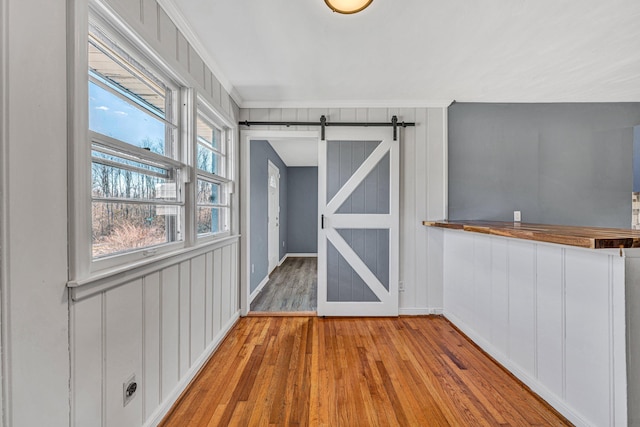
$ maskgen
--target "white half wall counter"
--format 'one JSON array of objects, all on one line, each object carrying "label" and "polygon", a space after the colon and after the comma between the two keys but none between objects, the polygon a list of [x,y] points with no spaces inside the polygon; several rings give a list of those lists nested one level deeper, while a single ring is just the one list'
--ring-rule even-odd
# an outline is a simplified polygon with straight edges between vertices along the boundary
[{"label": "white half wall counter", "polygon": [[[526,231],[527,227],[544,233],[543,225],[517,225],[522,238],[506,237],[510,233],[499,229],[498,224],[454,223],[424,223],[444,229],[444,315],[478,345],[577,426],[640,426],[640,249],[631,247],[610,249],[587,249],[576,228],[569,227],[567,244],[544,242]],[[618,246],[635,246],[639,240],[630,230],[588,229],[586,234],[597,247],[613,242]],[[555,228],[549,235],[561,236]],[[508,223],[507,229],[514,228],[514,223]],[[594,231],[602,233],[594,237]]]}]

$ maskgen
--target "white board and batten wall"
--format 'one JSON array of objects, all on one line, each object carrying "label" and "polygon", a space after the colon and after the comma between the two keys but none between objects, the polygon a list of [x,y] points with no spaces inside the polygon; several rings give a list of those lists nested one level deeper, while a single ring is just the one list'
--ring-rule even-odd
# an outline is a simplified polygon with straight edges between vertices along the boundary
[{"label": "white board and batten wall", "polygon": [[[575,424],[581,426],[616,426],[639,425],[638,379],[640,375],[640,366],[632,361],[639,357],[638,339],[639,309],[637,284],[640,277],[640,250],[592,250],[446,229],[444,239],[444,315],[486,351]],[[625,291],[627,300],[627,321],[625,325]],[[626,359],[628,349],[629,366]]]},{"label": "white board and batten wall", "polygon": [[[85,291],[80,289],[71,309],[73,385],[72,412],[73,426],[136,426],[157,424],[169,409],[238,319],[238,238],[232,238],[177,259],[149,272],[142,272],[139,277],[115,278],[106,282],[107,290]],[[137,394],[129,404],[123,405],[123,383],[134,374],[139,387]]]},{"label": "white board and batten wall", "polygon": [[[400,129],[400,293],[400,314],[425,314],[442,313],[442,244],[443,234],[442,230],[423,227],[421,222],[428,218],[436,220],[446,218],[447,194],[447,105],[429,107],[391,108],[372,107],[368,108],[292,108],[241,108],[240,121],[319,121],[322,115],[326,116],[328,122],[390,122],[393,115],[398,116],[399,121],[415,122],[417,126]],[[260,130],[273,131],[318,131],[319,127],[291,126],[261,126],[251,125],[250,132],[257,135]],[[247,144],[242,139],[240,144]]]},{"label": "white board and batten wall", "polygon": [[67,280],[67,158],[66,47],[66,2],[62,0],[1,0],[0,5],[0,151],[1,241],[1,278],[2,376],[2,417],[0,424],[11,426],[69,426],[69,376]]},{"label": "white board and batten wall", "polygon": [[[129,427],[157,425],[239,317],[239,248],[238,195],[233,194],[232,236],[182,251],[176,255],[74,288],[70,298],[71,403],[71,423],[46,422],[32,425],[109,426]],[[184,84],[195,89],[229,124],[237,123],[239,112],[236,104],[193,47],[156,0],[105,0],[106,9],[122,20]],[[138,384],[136,395],[127,405],[123,405],[123,385],[133,374]],[[78,1],[75,8],[86,11],[86,2]],[[238,153],[233,169],[238,170]],[[86,19],[86,15],[81,13],[76,19]],[[75,28],[86,28],[86,23]]]}]

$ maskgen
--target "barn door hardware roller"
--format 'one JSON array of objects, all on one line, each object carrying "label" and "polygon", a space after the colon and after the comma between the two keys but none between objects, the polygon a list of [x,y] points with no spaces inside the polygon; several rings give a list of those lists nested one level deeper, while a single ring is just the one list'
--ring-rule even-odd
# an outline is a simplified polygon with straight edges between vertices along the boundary
[{"label": "barn door hardware roller", "polygon": [[330,126],[337,127],[393,127],[393,140],[396,141],[398,133],[397,131],[398,127],[403,127],[403,128],[416,126],[415,122],[399,122],[396,114],[392,117],[391,122],[328,122],[326,116],[322,115],[320,118],[319,122],[269,121],[240,121],[239,125],[249,127],[253,125],[260,126],[284,126],[288,127],[295,126],[320,126],[321,130],[321,139],[325,141],[325,128]]}]

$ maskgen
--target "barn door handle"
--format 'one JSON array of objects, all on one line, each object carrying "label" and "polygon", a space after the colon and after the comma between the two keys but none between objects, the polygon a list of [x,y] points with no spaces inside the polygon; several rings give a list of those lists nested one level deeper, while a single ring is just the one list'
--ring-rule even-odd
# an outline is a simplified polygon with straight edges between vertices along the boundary
[{"label": "barn door handle", "polygon": [[321,229],[324,229],[324,220],[325,218],[323,213],[321,216]]}]

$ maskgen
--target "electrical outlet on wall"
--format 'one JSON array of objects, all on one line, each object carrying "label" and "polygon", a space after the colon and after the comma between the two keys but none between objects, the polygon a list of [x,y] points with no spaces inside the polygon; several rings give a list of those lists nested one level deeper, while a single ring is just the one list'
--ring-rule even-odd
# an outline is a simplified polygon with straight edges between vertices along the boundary
[{"label": "electrical outlet on wall", "polygon": [[127,405],[135,396],[138,388],[138,384],[136,381],[135,374],[134,374],[123,383],[123,407]]},{"label": "electrical outlet on wall", "polygon": [[405,286],[404,281],[399,281],[399,292],[404,292],[405,290]]},{"label": "electrical outlet on wall", "polygon": [[520,222],[521,220],[521,211],[514,211],[514,222]]}]

